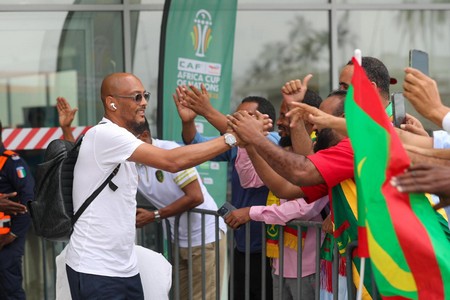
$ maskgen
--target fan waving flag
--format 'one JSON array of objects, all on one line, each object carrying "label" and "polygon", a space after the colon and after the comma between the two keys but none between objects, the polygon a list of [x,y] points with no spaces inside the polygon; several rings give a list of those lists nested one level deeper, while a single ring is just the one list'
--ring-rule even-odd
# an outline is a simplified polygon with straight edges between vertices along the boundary
[{"label": "fan waving flag", "polygon": [[[358,196],[358,212],[364,212],[364,217],[358,216],[364,223],[366,233],[359,236],[359,245],[363,247],[367,243],[371,263],[378,289],[384,299],[396,298],[421,299],[450,299],[450,260],[445,257],[450,248],[450,244],[439,224],[436,214],[424,194],[411,194],[401,193],[389,183],[392,177],[403,172],[410,165],[410,161],[383,107],[378,93],[355,58],[353,57],[354,73],[345,103],[347,128],[354,152],[355,162],[355,178]],[[363,242],[365,234],[368,242]]]}]

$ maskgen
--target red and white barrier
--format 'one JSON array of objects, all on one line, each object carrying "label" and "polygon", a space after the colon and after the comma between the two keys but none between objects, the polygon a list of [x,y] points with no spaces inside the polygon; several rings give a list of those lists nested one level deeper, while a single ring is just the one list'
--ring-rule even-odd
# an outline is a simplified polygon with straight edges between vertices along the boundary
[{"label": "red and white barrier", "polygon": [[[58,127],[44,127],[40,128],[7,128],[3,129],[2,135],[5,148],[11,150],[30,150],[45,149],[52,140],[57,139],[62,139],[63,137],[62,130]],[[81,135],[85,133],[90,127],[86,126],[81,126],[79,127],[73,127],[72,131],[75,138],[76,139]]]}]

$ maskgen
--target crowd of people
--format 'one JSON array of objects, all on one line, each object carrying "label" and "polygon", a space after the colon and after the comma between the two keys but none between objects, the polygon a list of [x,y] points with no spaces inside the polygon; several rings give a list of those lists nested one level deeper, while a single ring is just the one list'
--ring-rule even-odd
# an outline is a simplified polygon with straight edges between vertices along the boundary
[{"label": "crowd of people", "polygon": [[[321,241],[327,235],[338,243],[341,264],[347,264],[344,258],[348,243],[358,240],[354,156],[347,132],[344,105],[355,67],[351,61],[341,69],[338,90],[332,92],[323,100],[307,87],[312,75],[290,81],[281,87],[282,102],[277,123],[278,132],[274,132],[275,108],[266,98],[257,96],[245,97],[232,115],[224,115],[212,106],[205,86],[179,86],[173,96],[183,127],[180,133],[185,145],[153,138],[145,114],[150,95],[137,76],[126,73],[113,73],[104,78],[100,93],[104,111],[104,118],[85,134],[74,171],[73,199],[75,211],[117,165],[121,166],[114,180],[117,190],[105,188],[77,221],[66,251],[66,268],[72,299],[145,299],[134,246],[137,228],[169,218],[172,232],[176,230],[173,217],[182,214],[179,227],[180,291],[182,299],[188,299],[187,282],[189,259],[194,269],[193,299],[202,299],[202,259],[206,266],[206,299],[214,299],[216,294],[216,269],[215,221],[213,216],[207,216],[204,222],[195,214],[188,218],[186,213],[194,207],[217,211],[217,204],[203,184],[195,166],[207,160],[226,161],[231,164],[231,204],[238,208],[219,221],[220,239],[220,271],[224,270],[227,225],[234,230],[233,271],[230,282],[234,299],[245,299],[245,286],[248,278],[250,299],[279,299],[280,289],[284,299],[313,299],[318,292],[315,288],[316,268],[315,229],[291,229],[286,223],[295,219],[323,222]],[[390,183],[403,193],[432,193],[439,199],[434,208],[439,209],[450,205],[450,153],[450,108],[442,104],[436,82],[416,69],[405,68],[404,95],[419,113],[443,129],[430,136],[417,119],[408,114],[405,123],[397,131],[413,163],[404,173],[393,178]],[[26,234],[30,221],[25,203],[33,200],[33,178],[26,163],[16,153],[4,149],[0,129],[0,245],[0,299],[25,299],[22,283],[22,258]],[[378,94],[387,115],[391,117],[390,86],[392,80],[385,65],[375,57],[363,57],[361,65]],[[60,124],[65,139],[73,141],[71,124],[77,111],[62,96],[56,100]],[[201,115],[222,134],[217,137],[204,137],[197,130],[194,119]],[[297,251],[302,248],[302,295],[297,295]],[[158,209],[150,211],[136,206],[136,195],[138,191]],[[250,223],[250,273],[246,274],[245,264],[246,260],[246,223]],[[261,265],[263,250],[261,231],[264,222],[268,236],[265,270]],[[189,219],[192,225],[191,240],[193,258],[189,258],[187,223]],[[201,250],[202,229],[206,232],[206,251]],[[286,237],[282,246],[279,242],[279,230],[283,230]],[[284,262],[279,260],[279,250],[283,246]],[[298,232],[302,233],[302,245],[297,244]],[[371,287],[366,285],[366,296],[370,297]],[[265,271],[266,283],[260,278]],[[356,270],[352,275],[356,278],[360,275]],[[284,272],[279,272],[282,263]],[[280,287],[280,276],[284,278]]]}]

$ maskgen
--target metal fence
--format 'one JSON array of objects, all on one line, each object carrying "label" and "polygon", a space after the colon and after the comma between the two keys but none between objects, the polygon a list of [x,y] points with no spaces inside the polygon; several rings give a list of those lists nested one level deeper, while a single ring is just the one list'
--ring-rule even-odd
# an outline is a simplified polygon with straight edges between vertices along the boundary
[{"label": "metal fence", "polygon": [[[65,244],[46,241],[35,236],[30,232],[28,239],[27,251],[24,258],[25,276],[25,287],[28,299],[55,299],[55,293],[56,271],[55,258],[64,248]],[[201,214],[202,226],[202,238],[201,249],[202,257],[205,257],[205,215],[211,215],[215,217],[215,278],[222,278],[221,274],[225,273],[225,280],[216,280],[215,287],[216,292],[213,299],[233,299],[233,276],[235,276],[233,268],[233,259],[234,239],[233,230],[228,229],[227,236],[227,245],[226,254],[220,251],[219,242],[220,238],[219,217],[216,211],[196,209],[187,212],[188,222],[188,257],[192,257],[191,234],[191,226],[189,221],[191,214]],[[171,240],[169,221],[149,224],[144,228],[138,230],[137,239],[138,244],[164,254],[173,266],[173,279],[170,299],[180,299],[179,256],[178,229],[180,216],[176,216],[175,221],[174,244]],[[312,227],[316,230],[315,248],[316,252],[315,267],[315,299],[320,299],[320,254],[322,229],[321,231],[322,222],[294,220],[287,224],[297,227],[298,232],[297,243],[301,246],[302,230]],[[250,226],[246,223],[246,231],[245,288],[242,292],[246,299],[250,299],[249,292],[249,273],[250,267],[249,262]],[[332,273],[332,283],[333,299],[338,299],[338,275],[339,263],[337,247],[332,250],[334,255]],[[301,296],[302,282],[302,247],[298,247],[297,258],[297,294]],[[188,269],[188,299],[198,300],[193,298],[193,262],[189,260]],[[206,299],[206,268],[204,259],[202,259],[202,275],[201,279],[202,295],[201,299]],[[262,225],[262,269],[265,270],[266,233]],[[348,280],[348,291],[349,299],[354,299],[355,289],[352,280]],[[349,262],[357,244],[352,243],[347,252]],[[30,265],[40,265],[39,269],[41,274],[37,275],[30,271]],[[227,258],[225,271],[220,269],[220,260],[223,256]],[[284,244],[284,230],[279,230],[280,234],[279,241],[280,246]],[[274,299],[283,299],[283,289],[280,288],[278,295],[274,295]],[[280,247],[280,262],[284,262],[284,247]],[[261,276],[263,291],[265,291],[265,272],[262,272]],[[279,287],[283,286],[284,278],[279,276]],[[280,263],[280,274],[284,274],[284,264]],[[347,264],[349,279],[351,275],[351,264]],[[262,299],[266,299],[267,294],[263,292]]]}]

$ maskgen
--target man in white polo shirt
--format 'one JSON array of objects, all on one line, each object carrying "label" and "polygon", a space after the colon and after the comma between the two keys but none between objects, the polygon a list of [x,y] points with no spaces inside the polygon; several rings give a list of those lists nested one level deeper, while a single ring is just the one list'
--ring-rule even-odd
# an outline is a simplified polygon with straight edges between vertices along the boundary
[{"label": "man in white polo shirt", "polygon": [[[195,207],[202,209],[215,211],[218,209],[214,200],[208,192],[195,168],[191,168],[175,173],[168,172],[140,164],[136,164],[139,176],[138,191],[159,210],[154,211],[138,208],[136,220],[137,227],[141,227],[151,222],[158,222],[162,219],[169,218],[172,236],[174,242],[175,222],[175,216],[182,214],[180,218],[178,239],[180,248],[180,257],[179,274],[181,299],[188,299],[188,230],[187,211]],[[215,239],[216,225],[214,216],[205,214],[205,261],[206,279],[205,288],[206,292],[205,299],[216,299],[216,282]],[[200,213],[190,213],[193,278],[193,299],[202,299],[202,222]],[[170,150],[181,146],[172,141],[152,139],[149,125],[146,119],[144,126],[138,130],[138,137],[143,141],[157,147]],[[221,275],[223,271],[226,248],[226,239],[224,235],[226,231],[226,226],[222,218],[218,218],[218,229],[220,233],[220,249],[219,254]]]}]

